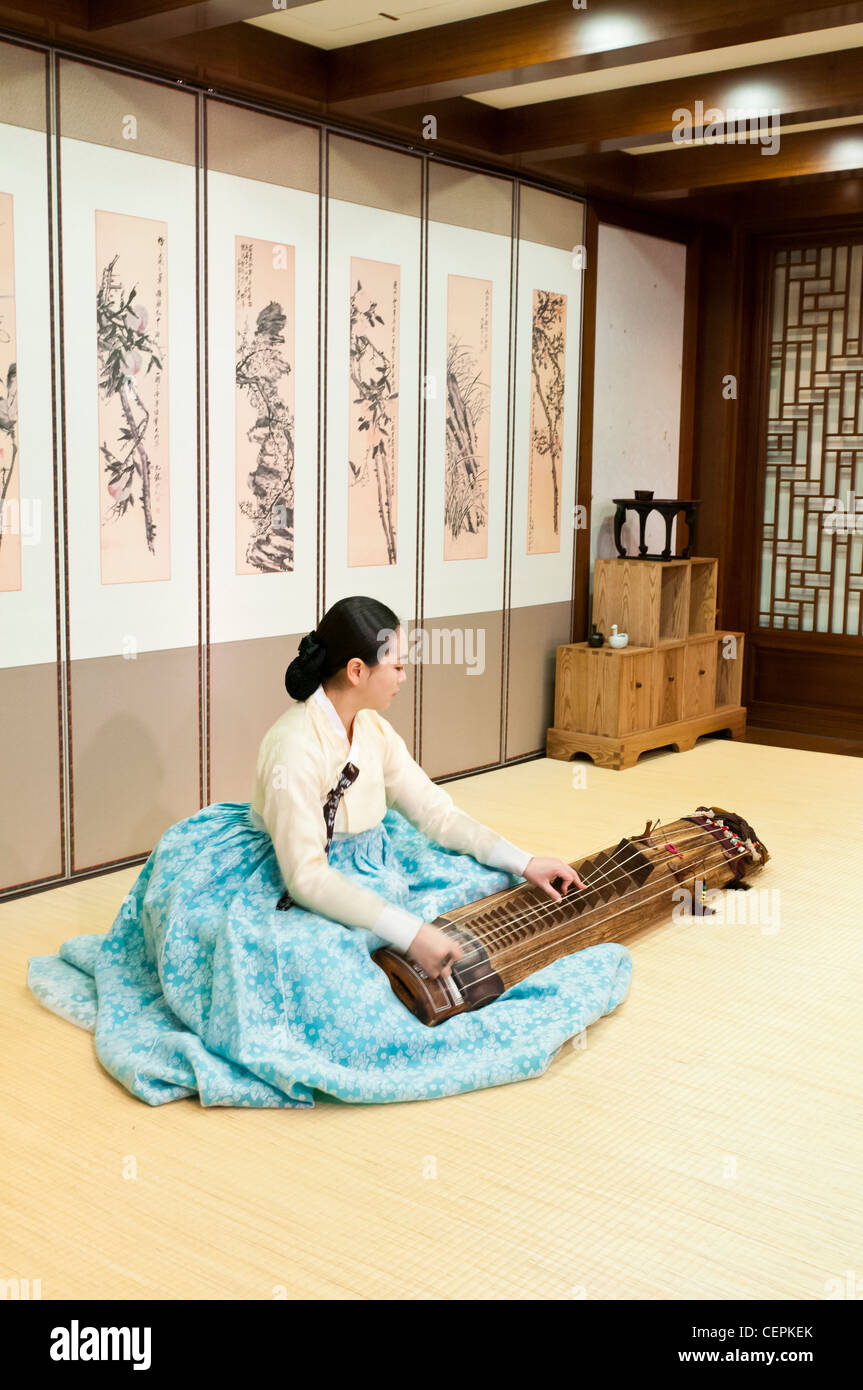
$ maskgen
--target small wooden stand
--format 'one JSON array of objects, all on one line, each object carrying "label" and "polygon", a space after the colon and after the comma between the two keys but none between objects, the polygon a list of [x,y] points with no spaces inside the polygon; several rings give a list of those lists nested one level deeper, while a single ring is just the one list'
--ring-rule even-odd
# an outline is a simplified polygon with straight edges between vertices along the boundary
[{"label": "small wooden stand", "polygon": [[700,735],[727,729],[735,740],[745,737],[746,709],[740,704],[744,634],[715,630],[717,560],[707,557],[654,562],[630,559],[595,561],[593,623],[607,636],[613,622],[630,636],[626,648],[589,648],[586,642],[557,647],[554,726],[547,733],[546,756],[567,760],[579,751],[588,754],[597,765],[620,770],[633,766],[643,751],[672,744],[679,752],[690,749]]}]

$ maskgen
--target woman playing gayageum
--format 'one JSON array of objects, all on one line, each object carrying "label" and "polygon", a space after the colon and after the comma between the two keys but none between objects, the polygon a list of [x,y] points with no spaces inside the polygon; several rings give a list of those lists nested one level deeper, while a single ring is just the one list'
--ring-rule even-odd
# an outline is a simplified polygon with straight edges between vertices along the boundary
[{"label": "woman playing gayageum", "polygon": [[406,635],[394,611],[375,599],[356,595],[334,604],[288,666],[284,682],[292,701],[260,739],[251,801],[216,801],[164,830],[107,933],[69,938],[55,955],[30,958],[27,984],[43,1005],[93,1033],[98,1059],[115,1078],[150,1106],[195,1095],[203,1106],[312,1107],[319,1101],[370,1102],[428,1099],[540,1076],[563,1046],[626,997],[632,958],[621,944],[603,943],[554,960],[479,1009],[463,1010],[428,1028],[398,997],[372,954],[385,945],[405,954],[431,977],[450,977],[464,953],[458,941],[434,923],[443,914],[528,880],[554,900],[583,886],[570,864],[551,856],[532,856],[463,811],[417,764],[385,715],[405,679]]}]

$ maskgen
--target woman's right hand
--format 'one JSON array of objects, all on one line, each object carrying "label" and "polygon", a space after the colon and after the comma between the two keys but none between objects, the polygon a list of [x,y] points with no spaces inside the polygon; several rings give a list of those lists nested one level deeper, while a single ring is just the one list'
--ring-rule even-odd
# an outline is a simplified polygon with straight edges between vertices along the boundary
[{"label": "woman's right hand", "polygon": [[414,961],[433,979],[444,975],[451,976],[453,963],[461,959],[464,953],[460,944],[440,929],[430,924],[423,924],[409,946],[407,954]]}]

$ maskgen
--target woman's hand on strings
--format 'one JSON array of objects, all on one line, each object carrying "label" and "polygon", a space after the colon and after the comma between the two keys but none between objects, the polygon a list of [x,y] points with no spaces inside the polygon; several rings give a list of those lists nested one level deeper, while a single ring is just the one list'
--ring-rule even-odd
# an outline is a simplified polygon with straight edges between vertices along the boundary
[{"label": "woman's hand on strings", "polygon": [[560,901],[572,885],[579,889],[583,889],[587,886],[580,878],[573,867],[560,859],[552,857],[542,858],[533,857],[528,863],[523,872],[523,877],[533,884],[542,888],[554,901]]},{"label": "woman's hand on strings", "polygon": [[450,976],[452,972],[452,964],[461,959],[464,953],[460,944],[441,930],[429,924],[424,924],[419,930],[409,946],[407,953],[430,977],[435,978],[444,975]]}]

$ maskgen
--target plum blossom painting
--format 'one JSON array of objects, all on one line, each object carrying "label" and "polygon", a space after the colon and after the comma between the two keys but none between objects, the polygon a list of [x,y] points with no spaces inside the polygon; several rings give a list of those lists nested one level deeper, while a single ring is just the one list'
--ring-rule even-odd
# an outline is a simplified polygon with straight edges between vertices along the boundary
[{"label": "plum blossom painting", "polygon": [[295,247],[249,237],[235,237],[236,366],[236,574],[290,572],[294,567],[295,450],[294,392]]},{"label": "plum blossom painting", "polygon": [[13,198],[11,194],[0,192],[0,593],[21,589],[20,504],[20,466],[18,455],[17,367],[14,268]]},{"label": "plum blossom painting", "polygon": [[527,554],[560,553],[560,498],[564,405],[567,295],[536,289],[533,295],[531,351],[530,438],[528,494]]},{"label": "plum blossom painting", "polygon": [[395,564],[397,560],[398,386],[400,294],[400,266],[352,257],[350,269],[350,369],[348,446],[349,452],[347,566]]},{"label": "plum blossom painting", "polygon": [[99,376],[98,432],[100,452],[101,584],[170,579],[169,445],[167,376],[164,368],[167,336],[167,223],[96,209],[97,345]]},{"label": "plum blossom painting", "polygon": [[450,274],[448,278],[447,311],[446,408],[446,456],[444,490],[444,560],[486,558],[489,487],[491,330],[492,282],[480,279]]}]

